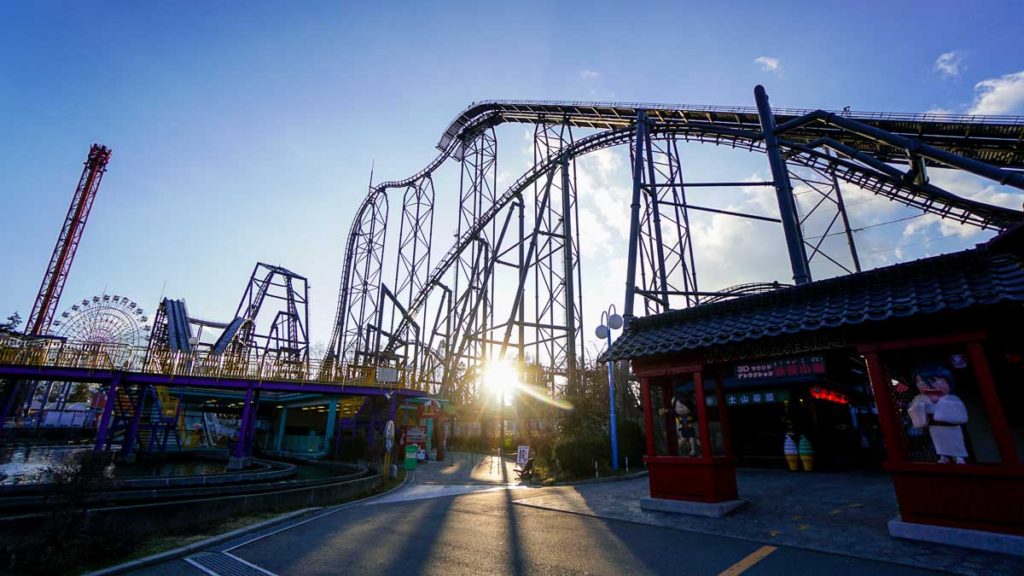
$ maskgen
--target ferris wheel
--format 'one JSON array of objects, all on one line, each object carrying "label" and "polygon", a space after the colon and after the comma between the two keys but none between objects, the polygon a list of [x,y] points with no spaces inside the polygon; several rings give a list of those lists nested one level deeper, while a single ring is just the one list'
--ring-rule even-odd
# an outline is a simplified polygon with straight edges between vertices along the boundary
[{"label": "ferris wheel", "polygon": [[82,300],[63,312],[53,323],[54,335],[62,337],[71,342],[82,342],[123,345],[133,347],[146,345],[151,328],[148,324],[148,318],[141,307],[135,302],[124,296],[103,294]]}]

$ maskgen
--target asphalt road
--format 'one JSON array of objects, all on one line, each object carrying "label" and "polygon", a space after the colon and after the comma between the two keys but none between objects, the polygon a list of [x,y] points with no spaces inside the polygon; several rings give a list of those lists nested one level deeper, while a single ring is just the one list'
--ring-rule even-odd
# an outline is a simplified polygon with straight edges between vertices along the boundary
[{"label": "asphalt road", "polygon": [[408,485],[382,498],[324,511],[315,516],[279,526],[190,557],[149,568],[136,574],[157,575],[227,575],[442,574],[728,574],[733,575],[806,574],[853,575],[876,574],[924,574],[929,572],[895,565],[784,547],[770,547],[760,543],[516,505],[514,501],[541,494],[544,488],[523,488],[504,481],[511,476],[507,466],[504,477],[495,459],[462,457],[451,465],[432,463],[421,466]]}]

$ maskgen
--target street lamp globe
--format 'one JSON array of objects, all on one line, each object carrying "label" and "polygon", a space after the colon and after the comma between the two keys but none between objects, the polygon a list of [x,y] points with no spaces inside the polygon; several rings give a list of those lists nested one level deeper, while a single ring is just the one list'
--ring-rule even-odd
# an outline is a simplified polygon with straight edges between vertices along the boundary
[{"label": "street lamp globe", "polygon": [[[618,455],[617,428],[615,406],[614,362],[609,360],[607,364],[608,368],[608,377],[610,420],[610,435],[612,454],[612,470],[618,470]],[[611,330],[617,330],[623,327],[623,318],[617,313],[613,304],[608,310],[602,313],[601,323],[595,330],[595,335],[599,338],[605,340],[610,350],[612,343]]]},{"label": "street lamp globe", "polygon": [[608,327],[614,330],[620,329],[623,325],[623,317],[614,312],[607,317]]}]

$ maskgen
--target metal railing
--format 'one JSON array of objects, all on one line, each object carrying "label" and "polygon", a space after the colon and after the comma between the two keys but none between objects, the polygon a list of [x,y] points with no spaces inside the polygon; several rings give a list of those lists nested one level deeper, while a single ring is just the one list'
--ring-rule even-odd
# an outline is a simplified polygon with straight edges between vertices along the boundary
[{"label": "metal railing", "polygon": [[177,352],[119,345],[82,342],[69,342],[52,339],[30,339],[0,334],[0,365],[46,368],[82,369],[95,372],[114,371],[130,373],[162,375],[172,378],[182,376],[209,378],[336,385],[340,388],[347,386],[419,389],[408,381],[406,372],[399,370],[397,382],[377,382],[377,366],[355,365],[323,366],[320,360],[297,361],[265,355],[258,357],[247,355],[214,354],[208,350]]}]

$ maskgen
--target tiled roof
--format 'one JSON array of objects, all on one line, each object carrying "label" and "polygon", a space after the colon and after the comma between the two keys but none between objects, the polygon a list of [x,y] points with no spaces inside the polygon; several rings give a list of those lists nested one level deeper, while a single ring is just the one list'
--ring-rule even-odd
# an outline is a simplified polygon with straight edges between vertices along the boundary
[{"label": "tiled roof", "polygon": [[630,327],[599,360],[617,360],[696,350],[722,345],[919,315],[999,303],[1024,301],[1024,262],[1015,254],[997,254],[983,245],[975,249],[920,260],[717,303],[635,319]]}]

